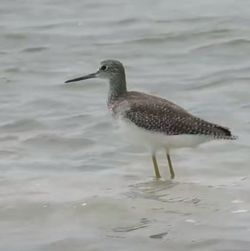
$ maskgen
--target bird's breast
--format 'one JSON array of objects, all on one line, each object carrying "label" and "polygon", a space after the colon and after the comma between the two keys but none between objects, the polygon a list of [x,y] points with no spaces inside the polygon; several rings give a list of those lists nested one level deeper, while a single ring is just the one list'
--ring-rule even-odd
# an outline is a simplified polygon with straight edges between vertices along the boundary
[{"label": "bird's breast", "polygon": [[125,100],[121,101],[117,101],[110,103],[107,104],[108,110],[111,113],[113,117],[118,118],[124,115],[126,111],[128,111],[130,107],[129,108],[129,103]]}]

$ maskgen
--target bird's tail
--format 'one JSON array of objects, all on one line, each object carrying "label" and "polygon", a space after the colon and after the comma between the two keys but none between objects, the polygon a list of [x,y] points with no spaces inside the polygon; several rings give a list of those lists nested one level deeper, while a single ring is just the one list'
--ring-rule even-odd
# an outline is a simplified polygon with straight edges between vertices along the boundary
[{"label": "bird's tail", "polygon": [[233,136],[231,132],[228,128],[220,126],[216,126],[216,128],[221,132],[218,134],[219,138],[224,139],[232,140],[236,140],[238,137],[234,135]]}]

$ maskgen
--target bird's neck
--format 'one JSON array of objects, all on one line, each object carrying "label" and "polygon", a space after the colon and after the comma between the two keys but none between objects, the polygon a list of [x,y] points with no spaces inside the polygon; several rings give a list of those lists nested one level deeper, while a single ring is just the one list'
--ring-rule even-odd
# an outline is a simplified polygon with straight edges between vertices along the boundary
[{"label": "bird's neck", "polygon": [[127,91],[126,84],[126,80],[124,75],[122,78],[116,79],[117,78],[110,79],[109,87],[108,100],[108,104],[111,104],[121,96],[125,94]]}]

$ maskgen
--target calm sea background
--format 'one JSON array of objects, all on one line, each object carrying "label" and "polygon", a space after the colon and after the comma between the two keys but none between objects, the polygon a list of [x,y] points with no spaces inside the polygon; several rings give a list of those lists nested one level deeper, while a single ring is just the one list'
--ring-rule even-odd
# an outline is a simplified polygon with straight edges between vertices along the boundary
[{"label": "calm sea background", "polygon": [[[60,251],[153,250],[250,251],[250,185],[249,181],[250,153],[250,0],[198,0],[182,1],[160,0],[156,1],[88,0],[79,1],[51,0],[0,0],[0,230],[0,251]],[[212,142],[195,149],[182,149],[174,151],[172,156],[177,178],[170,182],[164,153],[159,153],[160,168],[164,175],[162,181],[155,181],[150,157],[144,149],[127,145],[119,136],[106,107],[107,83],[101,80],[92,80],[65,86],[64,80],[96,71],[102,59],[119,59],[126,67],[128,88],[162,96],[181,105],[194,114],[208,120],[230,127],[239,139],[233,142]]]}]

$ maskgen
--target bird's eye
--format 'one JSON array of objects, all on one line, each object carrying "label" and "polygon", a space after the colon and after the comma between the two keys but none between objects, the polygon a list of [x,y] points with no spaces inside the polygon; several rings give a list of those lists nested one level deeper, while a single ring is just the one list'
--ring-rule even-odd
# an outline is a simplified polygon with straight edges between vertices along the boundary
[{"label": "bird's eye", "polygon": [[100,69],[103,71],[106,71],[108,68],[106,65],[103,65],[103,67],[102,65]]}]

